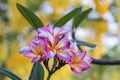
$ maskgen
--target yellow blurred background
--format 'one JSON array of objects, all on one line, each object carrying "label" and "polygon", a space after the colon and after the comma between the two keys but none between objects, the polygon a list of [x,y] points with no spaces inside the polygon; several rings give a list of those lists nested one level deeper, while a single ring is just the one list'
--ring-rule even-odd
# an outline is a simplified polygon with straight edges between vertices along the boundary
[{"label": "yellow blurred background", "polygon": [[[109,59],[111,60],[120,59],[120,7],[120,0],[0,0],[0,66],[5,68],[13,72],[22,78],[22,80],[28,80],[32,66],[31,59],[26,58],[17,52],[22,47],[26,45],[33,39],[35,31],[33,30],[32,29],[30,24],[22,17],[20,13],[17,9],[16,7],[16,3],[23,5],[32,11],[41,19],[45,26],[49,23],[53,24],[58,20],[65,14],[69,12],[69,11],[82,5],[84,10],[91,7],[93,8],[93,10],[88,16],[79,26],[79,28],[77,28],[76,34],[76,38],[79,40],[86,41],[90,43],[94,43],[98,46],[94,49],[83,46],[82,45],[82,49],[87,51],[88,54],[92,57],[98,59]],[[92,64],[90,70],[86,71],[79,75],[72,73],[68,65],[65,66],[54,74],[51,79],[52,80],[120,80],[120,75],[119,77],[120,71],[120,66],[118,65],[114,66],[110,66],[104,65],[105,66],[96,65]],[[10,80],[10,79],[0,74],[0,80]],[[71,27],[72,23],[70,20],[64,27],[69,28]]]}]

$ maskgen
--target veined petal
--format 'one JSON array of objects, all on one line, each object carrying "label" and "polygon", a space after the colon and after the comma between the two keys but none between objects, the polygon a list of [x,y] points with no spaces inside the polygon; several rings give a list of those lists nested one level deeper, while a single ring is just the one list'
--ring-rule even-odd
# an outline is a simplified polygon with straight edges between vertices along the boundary
[{"label": "veined petal", "polygon": [[78,55],[80,60],[83,60],[87,54],[85,53],[87,52],[80,52],[79,54],[79,52],[75,55]]},{"label": "veined petal", "polygon": [[68,52],[66,51],[64,51],[60,50],[62,51],[57,51],[57,56],[61,59],[67,61],[69,61],[71,58]]},{"label": "veined petal", "polygon": [[78,46],[77,48],[77,43],[75,41],[74,44],[71,40],[71,47],[70,45],[71,51],[72,49],[75,53],[79,51]]},{"label": "veined petal", "polygon": [[80,65],[81,70],[84,71],[90,68],[90,66],[87,62],[83,61],[82,61]]},{"label": "veined petal", "polygon": [[26,56],[24,57],[33,58],[35,57],[38,56],[33,53],[29,51],[30,52],[26,52],[22,55]]},{"label": "veined petal", "polygon": [[47,36],[52,45],[53,45],[55,40],[53,35],[49,33],[47,33]]},{"label": "veined petal", "polygon": [[52,34],[53,32],[53,28],[49,23],[47,26],[40,28],[38,28],[38,33],[42,33],[43,31],[48,32]]},{"label": "veined petal", "polygon": [[39,46],[43,48],[41,49],[45,49],[43,50],[47,49],[47,42],[46,41],[41,39],[42,40],[39,40],[38,44],[42,46]]},{"label": "veined petal", "polygon": [[80,56],[81,60],[86,61],[89,65],[92,61],[92,59],[85,53],[87,52],[82,52],[78,55]]},{"label": "veined petal", "polygon": [[42,55],[41,56],[45,54],[44,51],[46,47],[46,45],[44,41],[42,40],[34,40],[30,42],[30,48],[34,54],[38,55]]},{"label": "veined petal", "polygon": [[81,74],[82,72],[82,70],[78,68],[72,67],[71,68],[72,72],[76,73],[77,74]]},{"label": "veined petal", "polygon": [[70,40],[63,39],[60,41],[59,42],[56,46],[55,48],[58,49],[68,49],[70,46]]},{"label": "veined petal", "polygon": [[38,32],[38,37],[40,37],[47,38],[48,36],[46,31],[41,30],[39,34]]},{"label": "veined petal", "polygon": [[45,28],[51,33],[53,33],[53,28],[49,23]]},{"label": "veined petal", "polygon": [[56,51],[54,50],[55,51],[49,50],[47,50],[46,53],[47,54],[47,58],[52,58],[56,55]]},{"label": "veined petal", "polygon": [[72,63],[74,62],[68,61],[68,63],[70,66],[72,71],[77,74],[81,74],[82,73],[82,69],[80,65],[81,65],[80,62]]},{"label": "veined petal", "polygon": [[77,67],[79,66],[73,65],[71,61],[68,61],[68,65],[69,64],[72,71],[77,74],[81,74],[82,72],[81,68]]},{"label": "veined petal", "polygon": [[38,57],[33,58],[31,62],[34,63],[40,60],[40,56],[36,56]]},{"label": "veined petal", "polygon": [[[49,32],[44,30],[45,31],[41,30],[41,33],[38,33],[38,37],[40,38],[43,37],[41,38],[46,38],[47,40],[51,42],[52,45],[54,42],[54,35],[53,37],[52,33]],[[40,30],[39,29],[39,31],[40,31]]]},{"label": "veined petal", "polygon": [[67,33],[71,31],[63,28],[62,27],[58,35],[66,34]]},{"label": "veined petal", "polygon": [[61,30],[61,28],[59,28],[55,27],[54,30],[54,36],[56,37]]},{"label": "veined petal", "polygon": [[[72,71],[76,73],[81,73],[81,72],[90,68],[89,56],[85,56],[88,55],[84,52],[80,52],[82,53],[76,52],[78,53],[74,54],[74,56],[72,56],[70,61],[68,61],[68,63],[70,66]],[[85,59],[85,57],[86,57],[86,58]],[[87,59],[89,60],[86,60]]]},{"label": "veined petal", "polygon": [[30,49],[28,46],[26,46],[22,48],[19,50],[19,53],[23,53],[31,50]]},{"label": "veined petal", "polygon": [[56,39],[57,37],[57,42],[59,39],[59,41],[64,38],[68,39],[68,35],[66,34],[70,31],[68,30],[63,28],[59,28],[55,27],[54,30],[54,34],[53,34]]},{"label": "veined petal", "polygon": [[86,61],[89,65],[92,61],[92,60],[86,53],[85,59],[84,57],[84,61]]},{"label": "veined petal", "polygon": [[34,42],[36,41],[31,41],[29,46],[33,53],[37,54],[36,48],[37,50],[37,46]]}]

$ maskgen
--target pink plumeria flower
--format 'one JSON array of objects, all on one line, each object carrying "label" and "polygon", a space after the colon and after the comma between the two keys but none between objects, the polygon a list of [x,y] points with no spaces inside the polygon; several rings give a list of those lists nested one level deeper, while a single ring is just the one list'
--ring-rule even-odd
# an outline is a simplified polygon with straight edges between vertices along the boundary
[{"label": "pink plumeria flower", "polygon": [[68,39],[67,35],[68,36],[67,34],[69,34],[67,33],[71,31],[63,28],[59,28],[57,27],[53,28],[49,23],[48,25],[42,28],[39,28],[38,31],[38,37],[39,39],[44,38],[48,39],[52,44],[54,41],[57,43],[62,39],[66,37],[66,39]]},{"label": "pink plumeria flower", "polygon": [[70,56],[68,52],[67,53],[67,49],[69,49],[70,45],[70,39],[69,41],[67,37],[66,37],[68,32],[70,31],[63,28],[56,28],[52,29],[54,28],[50,25],[45,26],[47,27],[39,28],[38,31],[38,39],[44,39],[47,43],[48,49],[47,54],[48,58],[54,57],[56,54],[60,59],[65,60],[69,60],[70,58]]},{"label": "pink plumeria flower", "polygon": [[80,50],[78,48],[76,43],[71,42],[70,51],[69,51],[71,56],[71,60],[69,61],[68,62],[69,66],[70,65],[72,71],[78,74],[83,73],[81,72],[90,68],[90,64],[92,60],[86,53],[87,52],[80,52]]},{"label": "pink plumeria flower", "polygon": [[70,46],[70,44],[69,40],[63,39],[56,44],[52,46],[53,45],[48,45],[49,49],[48,52],[47,52],[49,57],[52,57],[53,56],[52,53],[55,53],[60,59],[65,60],[70,60],[70,56],[68,50]]},{"label": "pink plumeria flower", "polygon": [[31,40],[29,47],[25,47],[19,50],[20,53],[23,53],[24,56],[29,58],[33,58],[32,61],[34,63],[40,60],[44,61],[46,58],[46,53],[47,45],[46,47],[47,43],[46,45],[45,41],[41,40],[33,40],[32,42]]},{"label": "pink plumeria flower", "polygon": [[82,71],[88,70],[90,68],[90,64],[92,60],[85,52],[80,52],[82,53],[77,53],[73,56],[75,57],[71,57],[73,58],[67,63],[70,65],[71,69],[73,72],[78,74],[82,73]]},{"label": "pink plumeria flower", "polygon": [[67,33],[71,30],[69,30],[63,28],[59,28],[57,27],[53,28],[49,23],[48,25],[42,28],[39,28],[38,31],[38,36],[41,37],[48,37],[49,34],[47,33],[49,33],[55,37],[56,39],[56,37],[61,39],[64,38],[64,37],[66,34]]}]

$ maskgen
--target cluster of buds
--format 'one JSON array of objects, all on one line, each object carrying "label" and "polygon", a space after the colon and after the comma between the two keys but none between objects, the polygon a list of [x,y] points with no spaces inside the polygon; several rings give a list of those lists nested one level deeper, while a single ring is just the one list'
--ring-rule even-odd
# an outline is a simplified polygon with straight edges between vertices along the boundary
[{"label": "cluster of buds", "polygon": [[[69,32],[71,31],[63,28],[59,28],[57,27],[53,28],[51,25],[47,25],[47,26],[40,28],[38,28],[37,33],[37,34],[34,39],[35,40],[32,40],[29,44],[29,46],[21,48],[19,51],[21,53],[26,57],[31,58],[32,58],[32,63],[34,63],[38,61],[43,61],[46,65],[46,63],[49,59],[54,58],[54,63],[53,67],[56,68],[55,66],[57,65],[58,69],[61,65],[69,64],[67,65],[70,65],[71,70],[75,73],[80,74],[81,72],[90,68],[90,64],[92,60],[86,53],[86,52],[79,50],[79,49],[76,43],[71,41],[68,37],[68,32]],[[52,69],[53,72],[56,70]],[[58,61],[60,64],[60,65],[57,63]],[[47,69],[47,64],[46,67]]]}]

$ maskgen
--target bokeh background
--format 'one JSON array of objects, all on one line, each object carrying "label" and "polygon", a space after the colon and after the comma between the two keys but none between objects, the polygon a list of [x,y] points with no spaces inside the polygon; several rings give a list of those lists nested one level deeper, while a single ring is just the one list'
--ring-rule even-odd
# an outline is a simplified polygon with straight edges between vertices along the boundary
[{"label": "bokeh background", "polygon": [[[58,20],[64,15],[73,9],[78,7],[83,6],[83,10],[87,9],[91,7],[93,8],[93,10],[84,21],[80,24],[79,28],[77,28],[76,37],[79,40],[85,41],[96,44],[98,46],[94,49],[83,46],[82,45],[82,49],[86,50],[88,54],[92,57],[96,59],[106,59],[113,60],[120,59],[120,0],[0,0],[0,67],[3,67],[13,72],[22,78],[22,80],[28,80],[32,65],[31,60],[31,59],[26,58],[22,55],[18,53],[18,50],[22,47],[26,45],[28,45],[29,41],[33,39],[35,31],[33,30],[32,29],[31,25],[22,17],[20,13],[17,9],[16,7],[16,3],[23,5],[28,8],[32,11],[38,16],[39,16],[45,26],[49,23],[53,24]],[[52,80],[120,80],[120,75],[119,77],[120,71],[120,66],[118,65],[114,66],[110,66],[104,65],[103,66],[97,65],[92,64],[90,69],[89,70],[77,75],[71,72],[69,66],[65,66],[54,74],[51,79]],[[0,74],[0,80],[10,80],[10,78],[8,78]],[[72,24],[71,20],[70,22],[69,21],[65,26],[66,28],[70,28]]]}]

